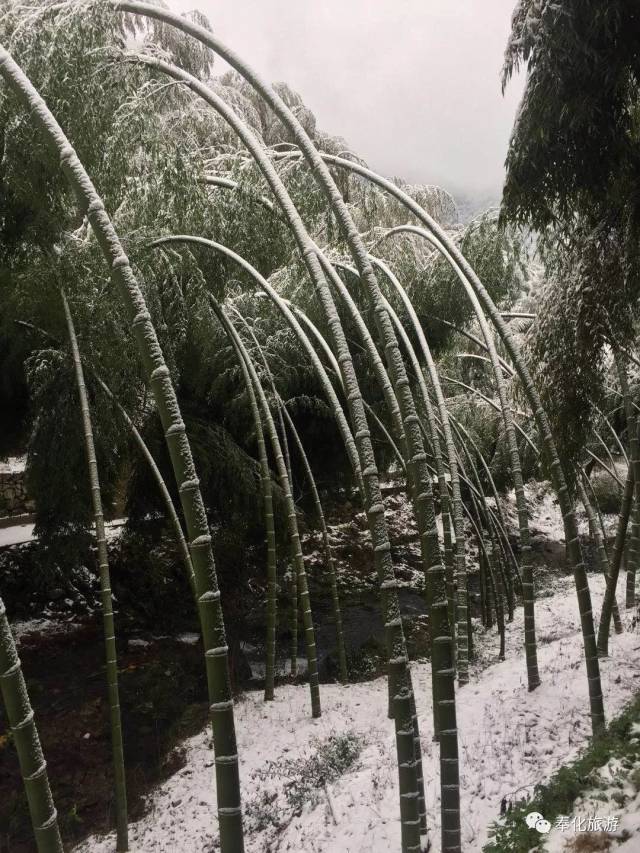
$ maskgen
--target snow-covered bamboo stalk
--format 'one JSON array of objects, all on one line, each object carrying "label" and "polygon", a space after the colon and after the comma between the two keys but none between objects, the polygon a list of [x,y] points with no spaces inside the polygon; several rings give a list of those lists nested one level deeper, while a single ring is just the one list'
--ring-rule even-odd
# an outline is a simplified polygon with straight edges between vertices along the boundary
[{"label": "snow-covered bamboo stalk", "polygon": [[[461,422],[450,413],[450,419],[453,429],[459,436],[460,441],[468,454],[471,449],[475,454],[480,463],[491,490],[492,495],[496,506],[495,510],[499,521],[500,531],[502,537],[509,546],[508,550],[512,565],[513,571],[519,584],[520,582],[520,571],[518,562],[515,555],[511,549],[507,533],[507,525],[502,508],[502,504],[490,467],[476,442]],[[478,475],[478,483],[480,479]]]},{"label": "snow-covered bamboo stalk", "polygon": [[[277,556],[272,483],[262,421],[253,382],[245,361],[234,339],[229,340],[236,355],[243,377],[244,386],[246,390],[255,431],[260,467],[260,481],[265,523],[267,550],[266,636],[265,683],[264,699],[271,702],[274,698],[276,651],[277,596]],[[297,643],[293,658],[297,660]],[[297,620],[297,606],[294,610]],[[297,594],[297,583],[294,588]]]},{"label": "snow-covered bamboo stalk", "polygon": [[297,318],[302,314],[287,300],[282,298],[267,280],[246,260],[228,247],[209,239],[197,236],[180,234],[158,238],[150,244],[154,247],[160,247],[166,244],[178,244],[182,243],[200,245],[222,254],[231,259],[246,271],[273,303],[289,325],[311,361],[316,376],[320,382],[337,424],[356,481],[363,489],[361,468],[356,444],[339,399],[328,375],[318,355]]},{"label": "snow-covered bamboo stalk", "polygon": [[38,853],[63,853],[63,847],[59,830],[58,817],[50,787],[45,760],[15,642],[8,620],[4,603],[0,597],[0,691],[6,711],[9,728],[18,757]]},{"label": "snow-covered bamboo stalk", "polygon": [[348,683],[346,654],[337,581],[336,563],[331,546],[325,516],[313,472],[302,442],[294,422],[277,390],[274,378],[263,349],[253,331],[239,311],[234,307],[233,312],[239,319],[251,337],[255,348],[261,360],[284,424],[288,427],[301,460],[305,474],[311,493],[322,536],[324,561],[330,588],[332,605],[332,612],[336,633],[336,640],[340,678],[341,683]]},{"label": "snow-covered bamboo stalk", "polygon": [[640,502],[635,501],[632,511],[632,518],[631,535],[626,562],[625,607],[632,608],[636,606],[636,580],[638,561],[640,558]]},{"label": "snow-covered bamboo stalk", "polygon": [[[609,560],[605,544],[603,532],[599,525],[594,508],[585,489],[583,480],[584,472],[580,469],[576,478],[576,485],[578,497],[582,503],[586,513],[593,540],[595,542],[599,566],[606,580],[610,572]],[[614,597],[612,613],[616,633],[621,633],[623,629],[617,604]]]},{"label": "snow-covered bamboo stalk", "polygon": [[44,101],[7,51],[0,45],[0,74],[9,88],[27,109],[32,120],[60,160],[61,168],[75,195],[80,209],[87,217],[109,267],[112,280],[121,293],[146,374],[149,379],[165,434],[188,531],[190,552],[194,570],[204,646],[215,755],[221,853],[243,853],[244,848],[236,736],[229,673],[228,651],[208,523],[188,439],[173,385],[143,296],[129,262],[101,199],[71,145]]},{"label": "snow-covered bamboo stalk", "polygon": [[336,563],[331,546],[323,508],[310,464],[301,439],[292,418],[278,392],[272,372],[264,351],[253,330],[237,308],[231,307],[232,311],[250,336],[261,361],[282,418],[282,423],[288,427],[299,454],[311,493],[323,540],[323,555],[331,592],[332,612],[336,633],[340,679],[343,684],[348,682],[346,654],[337,581]]},{"label": "snow-covered bamboo stalk", "polygon": [[443,244],[429,231],[415,226],[407,225],[392,229],[384,236],[389,236],[396,233],[408,233],[420,235],[435,247],[449,263],[461,283],[479,324],[491,365],[507,441],[518,516],[519,538],[520,543],[524,622],[525,655],[529,691],[533,690],[541,683],[539,674],[535,628],[535,601],[529,525],[520,454],[517,442],[512,409],[508,398],[501,361],[496,348],[493,332],[474,289],[464,273]]},{"label": "snow-covered bamboo stalk", "polygon": [[101,491],[90,409],[81,358],[71,311],[65,293],[61,290],[61,295],[67,327],[81,412],[84,446],[87,463],[97,548],[105,649],[107,686],[114,781],[116,826],[116,850],[128,851],[128,830],[126,780],[118,680],[118,670],[112,593]]},{"label": "snow-covered bamboo stalk", "polygon": [[[438,434],[435,415],[426,384],[423,370],[420,365],[412,343],[397,314],[383,294],[382,300],[398,336],[404,347],[418,382],[421,399],[428,425],[428,436],[434,457],[439,487],[443,525],[444,559],[448,609],[448,629],[455,640],[455,599],[454,576],[454,559],[451,530],[451,512],[449,495],[443,463],[441,443]],[[352,303],[356,314],[360,316],[358,309],[344,285],[340,280],[342,286],[337,289],[346,303],[347,297]],[[340,267],[359,280],[357,269],[340,262]],[[436,706],[434,706],[434,720],[437,715]],[[370,344],[375,349],[372,338]],[[434,699],[437,695],[435,690]]]},{"label": "snow-covered bamboo stalk", "polygon": [[448,417],[448,412],[436,366],[423,330],[411,301],[397,278],[385,262],[373,256],[369,256],[371,262],[386,278],[400,298],[409,317],[420,347],[420,351],[425,362],[427,375],[436,401],[437,409],[444,435],[444,441],[449,462],[452,492],[452,518],[456,544],[454,553],[456,590],[456,669],[459,685],[468,683],[467,591],[466,562],[464,547],[464,528],[462,502],[457,466],[456,453]]},{"label": "snow-covered bamboo stalk", "polygon": [[348,675],[347,660],[337,579],[337,570],[335,557],[331,545],[325,517],[322,505],[312,469],[299,434],[285,404],[281,402],[285,420],[288,425],[301,459],[312,497],[322,536],[324,561],[330,588],[332,607],[332,612],[336,634],[336,644],[338,656],[339,678],[343,684],[348,683]]},{"label": "snow-covered bamboo stalk", "polygon": [[297,514],[291,492],[291,487],[277,430],[265,393],[253,362],[240,336],[221,305],[217,301],[210,293],[209,298],[213,310],[233,346],[238,358],[245,366],[259,403],[263,420],[266,426],[273,452],[279,483],[283,494],[293,566],[296,576],[304,630],[305,646],[308,668],[312,713],[313,718],[321,716],[321,708],[315,635],[306,573],[297,520]]},{"label": "snow-covered bamboo stalk", "polygon": [[[89,370],[97,384],[113,405],[127,427],[136,445],[147,464],[158,487],[165,509],[167,517],[171,524],[185,570],[185,574],[195,596],[195,581],[191,559],[181,524],[168,488],[155,460],[145,441],[126,410],[117,399],[109,387],[91,364],[87,362],[86,357],[81,354],[82,362],[85,368]],[[59,340],[48,331],[25,321],[16,321],[18,325],[35,331],[59,346]]]},{"label": "snow-covered bamboo stalk", "polygon": [[624,549],[628,524],[634,500],[640,503],[640,447],[639,424],[635,409],[632,404],[625,361],[617,351],[614,357],[623,399],[627,427],[629,466],[619,514],[616,536],[612,558],[610,563],[598,632],[597,643],[598,654],[603,657],[608,655],[608,646],[613,606],[615,601],[616,590]]},{"label": "snow-covered bamboo stalk", "polygon": [[568,556],[573,571],[581,622],[592,726],[595,733],[605,726],[605,714],[590,592],[579,539],[574,507],[552,432],[549,420],[525,362],[507,324],[484,286],[455,243],[429,213],[399,187],[361,164],[338,156],[324,154],[320,155],[325,163],[346,169],[374,183],[397,200],[431,232],[447,250],[466,277],[502,341],[522,384],[523,390],[531,407],[549,463],[554,488],[558,497],[562,515]]},{"label": "snow-covered bamboo stalk", "polygon": [[[345,335],[332,295],[317,258],[317,250],[271,161],[256,138],[227,105],[197,79],[167,64],[153,61],[153,66],[184,82],[218,111],[240,136],[266,179],[292,231],[317,292],[327,320],[342,375],[357,445],[364,486],[365,508],[371,532],[377,571],[383,594],[388,648],[394,648],[389,663],[391,677],[396,688],[394,717],[400,782],[401,831],[403,851],[419,850],[420,844],[420,822],[417,806],[418,797],[411,706],[411,691],[407,655],[397,593],[397,582],[393,570],[378,473],[361,393]],[[263,83],[208,30],[156,6],[134,2],[114,2],[115,8],[159,19],[193,36],[224,57],[247,79],[254,83],[269,103],[277,101],[288,126],[293,123],[306,138],[311,149],[315,149],[299,123],[272,89]],[[444,850],[455,852],[460,847],[460,821],[458,787],[448,781],[452,776],[451,767],[440,767],[444,774],[443,830]],[[435,519],[424,527],[433,531],[432,538],[437,546]],[[416,448],[415,463],[422,466],[426,458]],[[432,488],[427,477],[426,488]],[[335,186],[327,170],[328,180]],[[407,381],[406,392],[411,396]]]}]

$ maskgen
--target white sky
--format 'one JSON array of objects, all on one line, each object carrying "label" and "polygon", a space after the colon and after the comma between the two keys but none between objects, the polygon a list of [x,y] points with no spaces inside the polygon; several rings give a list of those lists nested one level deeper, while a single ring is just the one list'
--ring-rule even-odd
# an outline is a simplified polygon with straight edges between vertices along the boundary
[{"label": "white sky", "polygon": [[417,182],[437,183],[454,192],[499,195],[507,143],[524,81],[512,81],[504,98],[501,93],[499,75],[515,0],[262,0],[169,0],[179,13],[197,7],[207,15],[217,35],[270,81],[284,81],[301,94],[323,130],[342,136],[373,168]]}]

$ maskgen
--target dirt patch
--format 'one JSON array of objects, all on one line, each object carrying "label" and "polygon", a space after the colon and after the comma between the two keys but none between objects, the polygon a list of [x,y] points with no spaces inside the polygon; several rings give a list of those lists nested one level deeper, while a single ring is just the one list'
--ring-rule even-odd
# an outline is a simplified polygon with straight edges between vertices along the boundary
[{"label": "dirt patch", "polygon": [[[71,635],[30,634],[21,644],[20,655],[48,765],[49,774],[65,841],[77,841],[93,831],[106,831],[114,825],[110,735],[104,671],[101,626],[98,620],[80,625]],[[180,767],[181,755],[171,748],[182,739],[202,729],[207,713],[201,646],[171,638],[138,638],[119,651],[120,681],[130,815],[132,820],[143,814],[145,792]],[[17,757],[9,736],[0,746],[0,850],[4,853],[29,853],[35,849]],[[6,719],[0,707],[0,732],[6,728]]]}]

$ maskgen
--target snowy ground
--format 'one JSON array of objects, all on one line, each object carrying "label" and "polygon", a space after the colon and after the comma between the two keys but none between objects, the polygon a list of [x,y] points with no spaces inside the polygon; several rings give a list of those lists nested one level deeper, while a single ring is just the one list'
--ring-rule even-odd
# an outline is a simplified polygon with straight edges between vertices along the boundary
[{"label": "snowy ground", "polygon": [[34,539],[34,522],[28,522],[26,523],[19,523],[3,526],[0,530],[0,548],[3,548],[26,543]]},{"label": "snowy ground", "polygon": [[[323,716],[318,720],[311,720],[307,686],[280,687],[273,703],[264,704],[260,693],[249,693],[236,705],[236,720],[245,808],[251,827],[247,840],[247,852],[288,851],[299,853],[381,853],[399,849],[398,801],[393,728],[386,715],[386,682],[381,679],[352,686],[322,685]],[[544,684],[532,695],[527,692],[522,639],[522,609],[508,630],[506,662],[497,662],[498,639],[493,632],[477,631],[478,658],[469,684],[457,693],[459,729],[463,843],[465,851],[481,851],[490,822],[498,816],[501,798],[518,797],[576,755],[590,734],[587,693],[577,606],[571,578],[558,580],[551,595],[540,599],[537,606],[540,670]],[[186,765],[149,796],[147,816],[130,828],[132,851],[182,853],[214,850],[217,835],[213,759],[207,730],[186,742]],[[313,739],[354,732],[367,741],[356,764],[296,816],[275,828],[273,821],[286,816],[287,768],[311,753]],[[611,657],[601,665],[607,714],[613,717],[640,687],[640,635],[631,629],[611,640]],[[413,670],[420,719],[430,835],[435,850],[439,849],[439,814],[436,746],[432,741],[429,663],[414,663]],[[91,838],[77,850],[105,853],[114,849],[113,836]],[[603,588],[602,577],[590,576],[595,612],[599,611]]]},{"label": "snowy ground", "polygon": [[[627,768],[615,757],[597,771],[597,788],[587,792],[576,801],[572,814],[565,816],[563,822],[556,821],[546,840],[545,850],[549,853],[564,853],[581,850],[604,851],[608,850],[607,842],[614,844],[616,853],[636,853],[640,848],[640,793],[638,786],[640,763]],[[640,725],[636,723],[631,737],[640,738]]]},{"label": "snowy ground", "polygon": [[15,474],[24,471],[26,464],[26,456],[22,456],[18,457],[14,456],[10,456],[4,461],[0,461],[0,474]]}]

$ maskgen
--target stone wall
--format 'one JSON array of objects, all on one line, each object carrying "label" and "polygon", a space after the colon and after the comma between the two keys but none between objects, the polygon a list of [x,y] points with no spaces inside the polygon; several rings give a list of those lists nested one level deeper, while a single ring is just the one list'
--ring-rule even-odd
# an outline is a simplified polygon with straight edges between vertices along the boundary
[{"label": "stone wall", "polygon": [[25,484],[24,459],[14,459],[0,465],[0,519],[15,516],[32,513],[35,508],[34,502],[27,495]]}]

